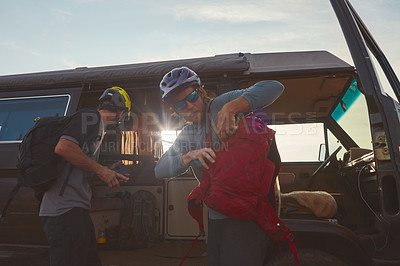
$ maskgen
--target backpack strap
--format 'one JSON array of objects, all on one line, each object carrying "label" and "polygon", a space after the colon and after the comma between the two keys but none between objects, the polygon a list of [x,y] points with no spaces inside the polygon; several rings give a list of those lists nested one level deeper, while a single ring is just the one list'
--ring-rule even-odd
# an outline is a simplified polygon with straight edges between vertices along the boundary
[{"label": "backpack strap", "polygon": [[5,220],[6,212],[10,204],[15,196],[18,192],[21,186],[22,185],[17,184],[10,193],[9,196],[9,198],[7,202],[2,211],[0,218],[0,222],[3,222]]},{"label": "backpack strap", "polygon": [[[211,122],[211,106],[213,99],[211,99],[209,103],[207,112],[208,114],[208,135],[206,141],[206,147],[211,147],[211,125],[212,127]],[[207,119],[207,114],[206,117]]]},{"label": "backpack strap", "polygon": [[63,196],[64,192],[66,188],[66,186],[68,182],[72,172],[73,166],[72,164],[68,163],[69,164],[69,168],[67,176],[60,190],[59,195],[59,196]]},{"label": "backpack strap", "polygon": [[[68,173],[64,182],[60,190],[59,195],[59,196],[63,196],[64,193],[69,180],[72,173],[72,170],[74,166],[70,163],[69,164],[69,168]],[[91,141],[95,140],[99,135],[98,136],[100,129],[100,125],[97,131],[95,131],[93,130],[92,134],[88,136],[88,139]],[[104,134],[101,134],[100,138],[99,143],[94,151],[93,150],[92,156],[96,154],[98,151],[101,145],[101,143],[104,137]],[[76,115],[81,114],[86,111],[90,110],[94,110],[91,108],[87,108],[80,110],[73,114],[73,116]]]},{"label": "backpack strap", "polygon": [[208,110],[208,135],[206,141],[206,147],[211,147],[211,129],[217,136],[218,137],[216,125],[213,122],[212,124],[211,111],[211,106],[213,99],[211,99],[209,103]]}]

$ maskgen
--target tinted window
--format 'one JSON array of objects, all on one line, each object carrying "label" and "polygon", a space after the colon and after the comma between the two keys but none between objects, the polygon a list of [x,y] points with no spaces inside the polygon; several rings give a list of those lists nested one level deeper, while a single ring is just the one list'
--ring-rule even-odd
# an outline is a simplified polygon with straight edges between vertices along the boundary
[{"label": "tinted window", "polygon": [[34,119],[38,117],[53,116],[58,115],[65,116],[69,100],[69,95],[59,95],[61,96],[41,97],[20,98],[4,99],[0,99],[0,141],[12,141],[21,140],[27,132],[34,124]]}]

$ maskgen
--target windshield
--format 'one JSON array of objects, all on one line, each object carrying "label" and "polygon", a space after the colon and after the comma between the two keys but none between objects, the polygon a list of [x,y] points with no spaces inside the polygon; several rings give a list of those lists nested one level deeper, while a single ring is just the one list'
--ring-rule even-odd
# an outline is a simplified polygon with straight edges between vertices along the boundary
[{"label": "windshield", "polygon": [[372,149],[370,128],[368,112],[366,101],[364,96],[358,88],[357,80],[354,79],[344,95],[335,108],[331,115],[332,117],[344,130],[356,143],[360,148]]}]

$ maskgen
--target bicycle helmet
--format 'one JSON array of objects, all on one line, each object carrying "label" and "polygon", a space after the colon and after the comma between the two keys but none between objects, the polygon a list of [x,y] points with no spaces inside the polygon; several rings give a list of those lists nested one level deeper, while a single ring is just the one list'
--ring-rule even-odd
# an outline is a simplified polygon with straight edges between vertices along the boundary
[{"label": "bicycle helmet", "polygon": [[131,101],[129,96],[125,90],[119,87],[114,86],[105,90],[99,99],[100,107],[108,107],[115,108],[118,110],[123,110],[128,113],[126,119],[129,119],[131,108]]},{"label": "bicycle helmet", "polygon": [[197,74],[192,70],[184,66],[179,68],[175,68],[166,74],[164,76],[160,83],[160,89],[162,93],[162,101],[164,101],[171,92],[178,92],[181,90],[194,85],[201,86],[201,81]]}]

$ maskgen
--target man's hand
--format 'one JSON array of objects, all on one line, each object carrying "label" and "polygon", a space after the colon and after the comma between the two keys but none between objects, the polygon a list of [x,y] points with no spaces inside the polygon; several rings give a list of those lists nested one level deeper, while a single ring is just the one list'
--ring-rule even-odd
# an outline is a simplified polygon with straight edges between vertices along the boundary
[{"label": "man's hand", "polygon": [[58,143],[55,148],[55,153],[63,157],[72,164],[77,167],[87,171],[92,172],[99,176],[99,178],[107,184],[109,188],[115,187],[119,187],[119,181],[126,182],[130,179],[126,176],[122,175],[104,166],[89,158],[81,149],[77,144],[69,140],[65,139],[60,139]]},{"label": "man's hand", "polygon": [[218,121],[216,130],[217,132],[216,133],[220,140],[224,142],[225,141],[231,136],[234,135],[238,128],[236,121],[236,118],[234,113],[230,112],[226,106],[226,104],[218,113]]},{"label": "man's hand", "polygon": [[108,185],[109,188],[117,187],[117,189],[120,185],[120,182],[124,182],[126,183],[129,179],[129,177],[118,173],[104,166],[102,166],[96,173],[99,178]]},{"label": "man's hand", "polygon": [[127,177],[130,177],[130,172],[128,168],[120,161],[119,161],[117,162],[116,162],[109,167],[112,170]]},{"label": "man's hand", "polygon": [[117,167],[123,163],[120,161],[118,161],[114,163],[108,168],[113,169]]},{"label": "man's hand", "polygon": [[217,126],[216,133],[221,141],[225,141],[231,136],[235,134],[238,128],[237,122],[235,116],[240,113],[244,113],[250,111],[250,106],[248,101],[242,95],[234,100],[225,104],[218,113],[218,121]]},{"label": "man's hand", "polygon": [[188,165],[191,161],[195,160],[199,160],[201,163],[204,168],[209,169],[208,164],[208,162],[214,163],[216,158],[216,155],[214,151],[210,148],[201,148],[203,149],[194,150],[190,151],[182,156],[182,160],[185,165]]}]

